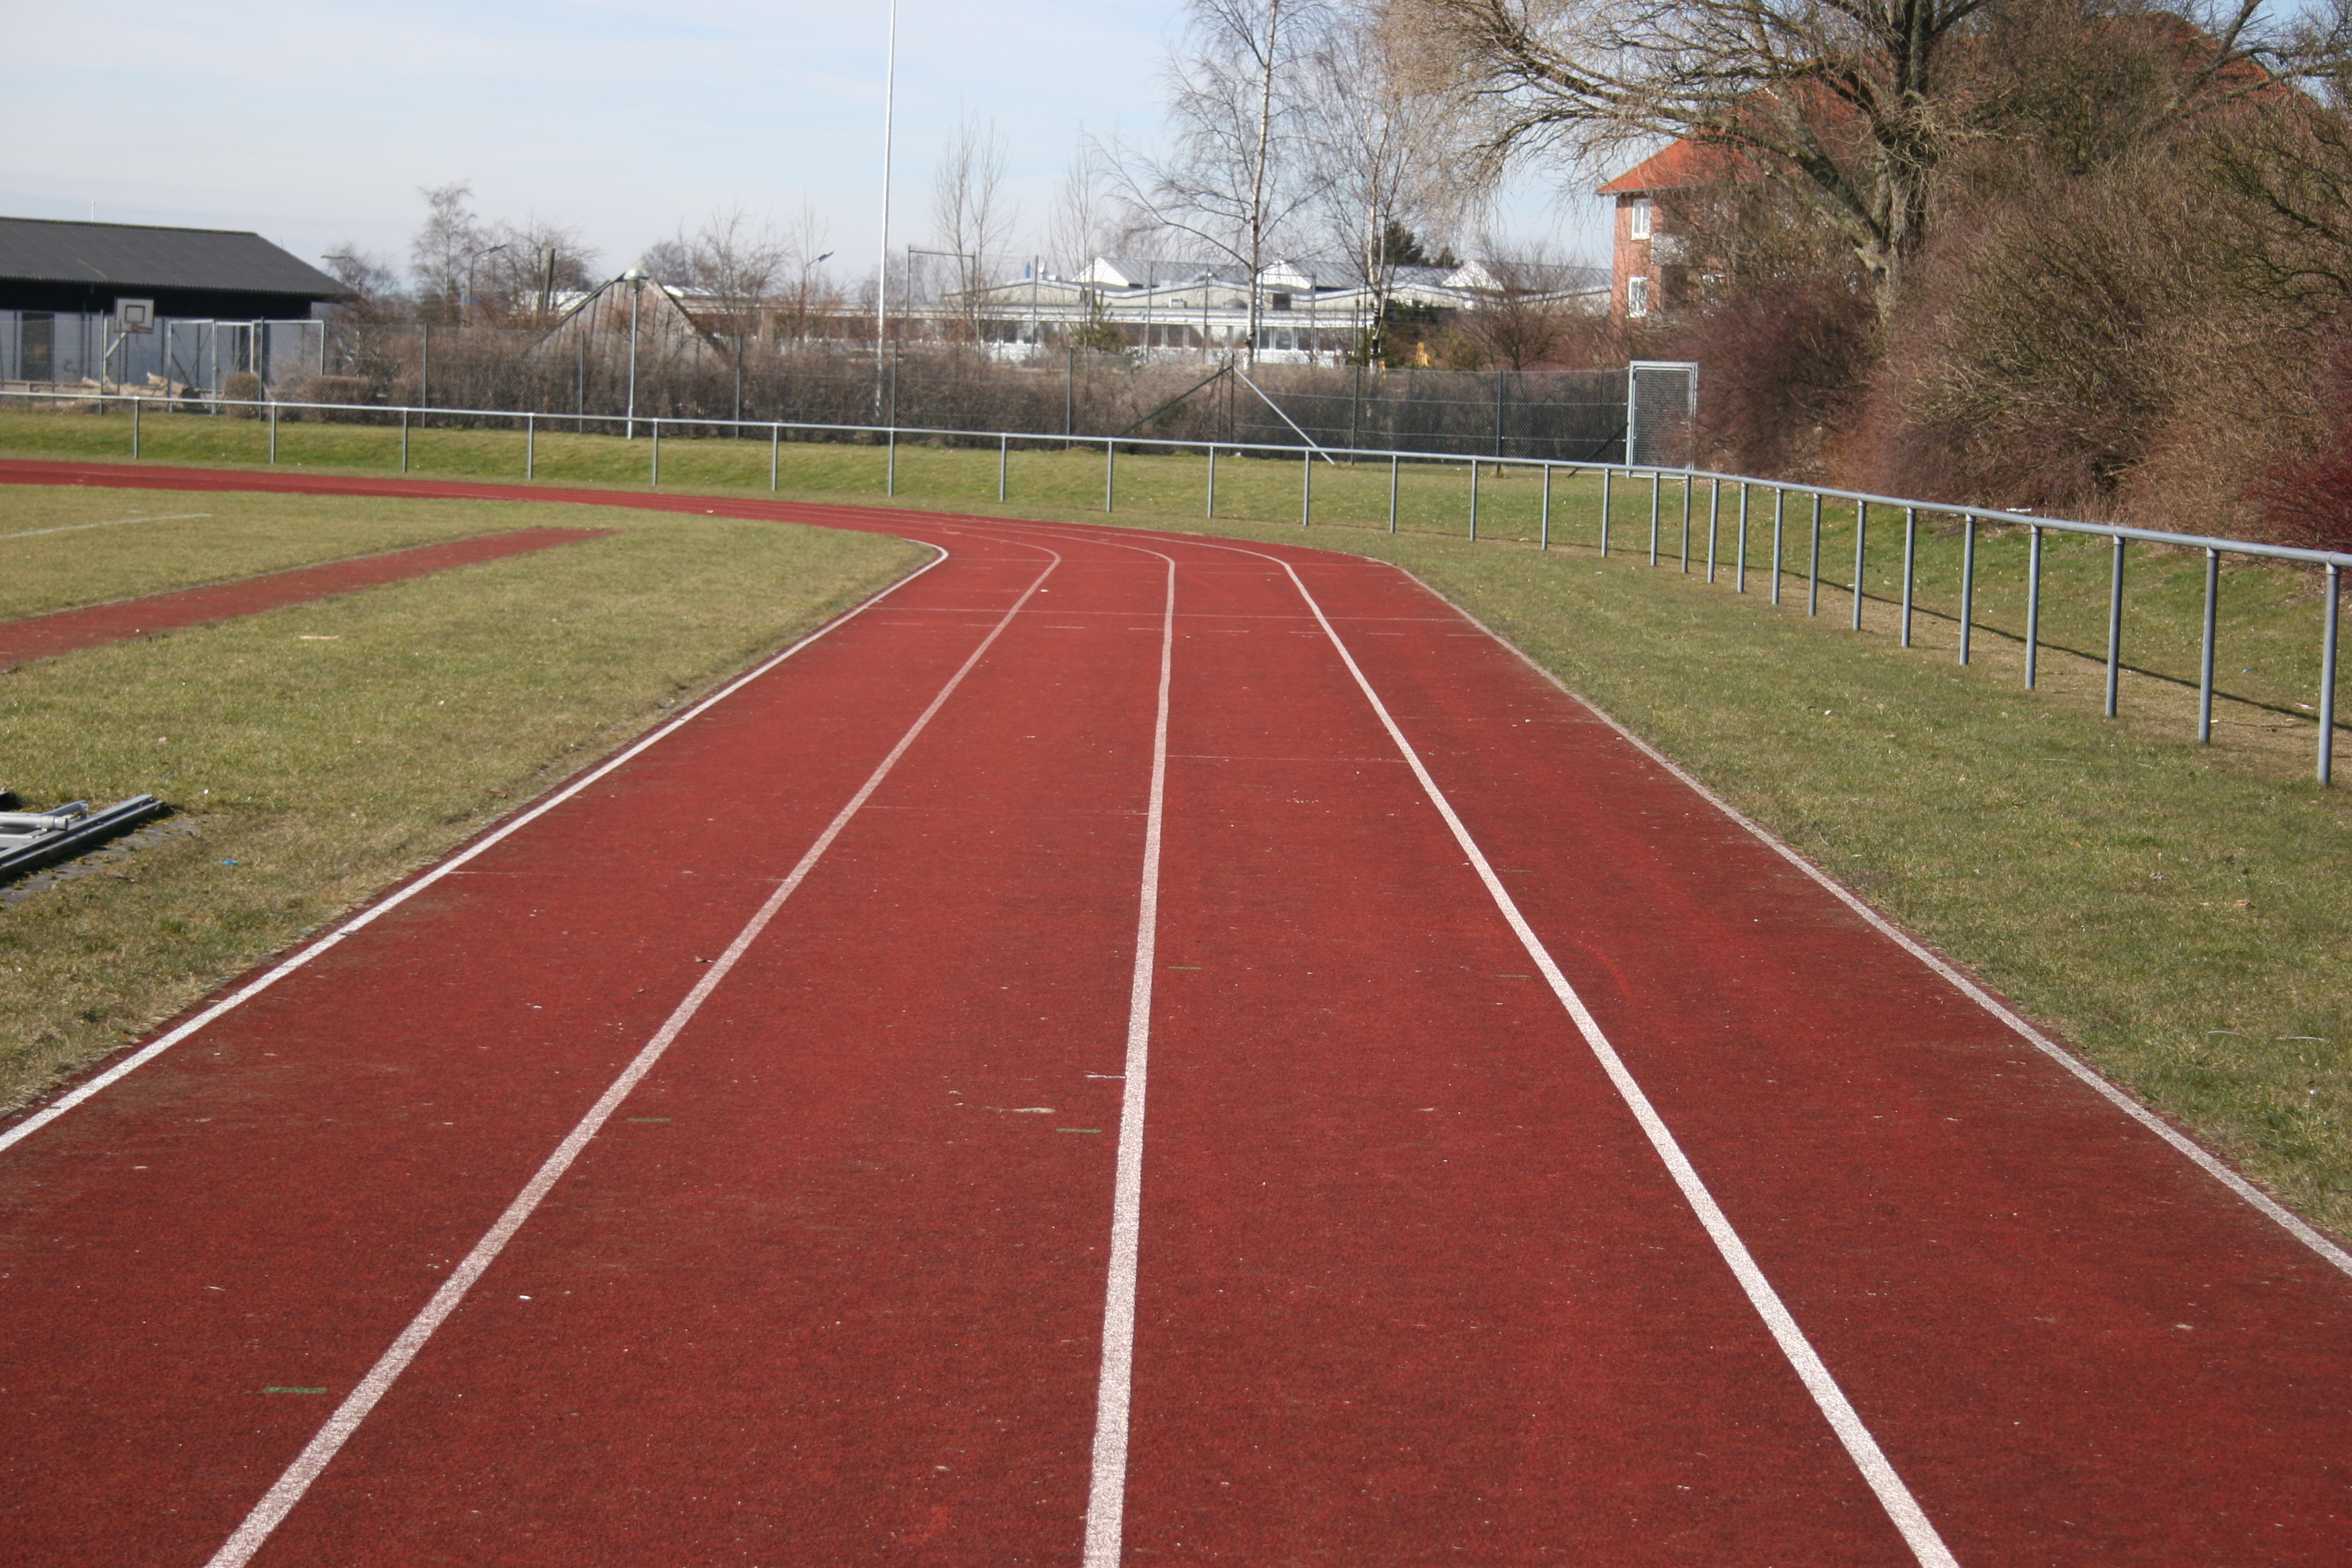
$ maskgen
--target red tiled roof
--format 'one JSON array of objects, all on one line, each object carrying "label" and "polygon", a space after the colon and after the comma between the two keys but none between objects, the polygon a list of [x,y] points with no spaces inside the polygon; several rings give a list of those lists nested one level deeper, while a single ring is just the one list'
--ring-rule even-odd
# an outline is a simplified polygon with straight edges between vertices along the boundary
[{"label": "red tiled roof", "polygon": [[1598,195],[1632,195],[1707,184],[1738,173],[1746,160],[1738,151],[1722,145],[1679,140],[1597,189]]}]

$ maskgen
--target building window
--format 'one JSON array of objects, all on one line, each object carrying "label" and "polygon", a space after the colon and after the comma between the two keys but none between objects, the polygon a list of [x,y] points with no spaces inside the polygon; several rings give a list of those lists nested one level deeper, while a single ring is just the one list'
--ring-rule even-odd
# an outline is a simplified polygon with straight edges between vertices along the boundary
[{"label": "building window", "polygon": [[1645,317],[1650,311],[1650,279],[1643,276],[1636,276],[1628,280],[1627,312],[1630,317]]},{"label": "building window", "polygon": [[1271,294],[1271,310],[1277,311],[1286,311],[1292,309],[1292,297],[1290,293],[1277,291]]},{"label": "building window", "polygon": [[1652,200],[1646,196],[1636,197],[1629,205],[1629,237],[1637,240],[1649,240],[1653,234]]}]

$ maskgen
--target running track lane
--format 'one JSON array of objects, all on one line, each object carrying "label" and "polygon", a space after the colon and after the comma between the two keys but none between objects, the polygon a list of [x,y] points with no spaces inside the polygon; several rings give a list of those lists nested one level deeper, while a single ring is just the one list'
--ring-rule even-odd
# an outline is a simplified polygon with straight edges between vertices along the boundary
[{"label": "running track lane", "polygon": [[[1305,552],[1181,543],[1181,602],[1226,617],[1180,638],[1163,959],[1155,1061],[1128,1535],[1131,1554],[1248,1560],[1895,1561],[1906,1555],[1738,1296],[1559,1013],[1504,994],[1528,963],[1415,791],[1349,782],[1365,817],[1393,812],[1392,837],[1365,836],[1324,791],[1341,765],[1394,772],[1401,761],[1310,622],[1187,694],[1200,642],[1266,634],[1281,599],[1264,554],[1295,557],[1521,907],[1539,941],[1583,994],[1863,1415],[1963,1562],[2325,1562],[2343,1555],[2343,1279],[1955,994],[1580,707],[1386,570]],[[1338,982],[1366,942],[1396,956]],[[1179,956],[1180,940],[1229,955],[1225,969]]]},{"label": "running track lane", "polygon": [[402,550],[0,622],[0,669],[89,647],[249,615],[446,570],[606,536],[611,531],[534,528]]}]

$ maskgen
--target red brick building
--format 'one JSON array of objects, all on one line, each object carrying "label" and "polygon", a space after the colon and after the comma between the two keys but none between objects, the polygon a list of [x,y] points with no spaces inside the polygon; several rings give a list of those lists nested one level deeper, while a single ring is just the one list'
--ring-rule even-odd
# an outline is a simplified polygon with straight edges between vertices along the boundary
[{"label": "red brick building", "polygon": [[1726,148],[1678,140],[1598,189],[1597,195],[1615,198],[1611,310],[1616,319],[1641,319],[1675,305],[1682,294],[1685,276],[1679,237],[1672,232],[1671,203],[1660,200],[1671,193],[1720,181],[1733,174],[1738,156]]}]

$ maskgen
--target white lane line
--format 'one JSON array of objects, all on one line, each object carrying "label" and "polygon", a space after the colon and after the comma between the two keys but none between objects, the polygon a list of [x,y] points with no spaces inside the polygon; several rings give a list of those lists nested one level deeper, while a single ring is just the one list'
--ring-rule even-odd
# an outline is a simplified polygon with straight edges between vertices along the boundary
[{"label": "white lane line", "polygon": [[2352,1252],[2347,1251],[2134,1099],[1859,898],[1766,828],[1738,810],[1589,699],[1575,692],[1521,649],[1465,613],[1465,617],[1701,798],[1848,907],[1856,915],[2011,1029],[2337,1269],[2352,1276]]},{"label": "white lane line", "polygon": [[212,518],[212,513],[192,513],[188,514],[159,514],[152,516],[140,516],[81,524],[37,529],[0,535],[0,541],[18,539],[132,523]]},{"label": "white lane line", "polygon": [[1166,606],[1161,629],[1161,657],[1128,1030],[1106,1301],[1104,1336],[1084,1552],[1086,1568],[1118,1568],[1122,1551],[1124,1500],[1129,1434],[1147,1078],[1172,670],[1176,562],[1160,554],[1167,564]]},{"label": "white lane line", "polygon": [[974,668],[1061,562],[1062,556],[1047,549],[1053,560],[971,653],[662,1026],[545,1161],[510,1205],[364,1376],[210,1561],[206,1568],[242,1568],[260,1548],[516,1234],[604,1124],[663,1055]]},{"label": "white lane line", "polygon": [[518,816],[226,997],[1,1134],[0,1150],[4,1152],[223,1016],[281,981],[387,913],[458,869],[541,816],[567,801],[813,643],[842,626],[948,559],[948,552],[933,544],[940,552],[931,562],[882,590],[695,704],[549,797]]},{"label": "white lane line", "polygon": [[1412,746],[1290,563],[1277,560],[1307,604],[1314,610],[1331,643],[1482,880],[1491,898],[1549,984],[1630,1110],[1789,1362],[1923,1568],[1958,1568],[1957,1562],[1703,1182],[1671,1131],[1523,915]]}]

